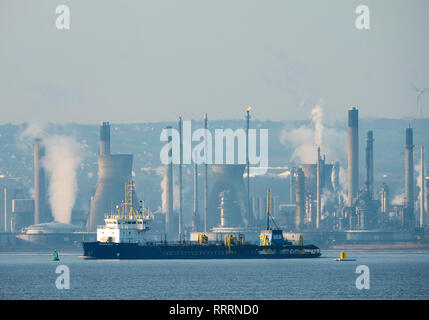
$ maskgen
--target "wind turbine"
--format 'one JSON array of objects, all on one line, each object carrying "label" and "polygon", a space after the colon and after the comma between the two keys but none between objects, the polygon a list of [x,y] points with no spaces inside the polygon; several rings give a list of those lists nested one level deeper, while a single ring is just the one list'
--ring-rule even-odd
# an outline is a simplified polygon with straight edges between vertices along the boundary
[{"label": "wind turbine", "polygon": [[419,111],[420,115],[420,120],[422,117],[422,113],[421,98],[422,94],[428,91],[429,89],[429,87],[426,88],[422,90],[418,89],[414,84],[411,84],[411,87],[416,91],[417,95],[417,107]]}]

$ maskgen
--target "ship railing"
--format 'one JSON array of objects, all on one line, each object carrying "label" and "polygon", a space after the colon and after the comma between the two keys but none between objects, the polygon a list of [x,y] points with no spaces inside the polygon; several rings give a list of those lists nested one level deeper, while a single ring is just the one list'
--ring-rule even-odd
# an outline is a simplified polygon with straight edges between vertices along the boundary
[{"label": "ship railing", "polygon": [[146,225],[139,225],[133,224],[129,225],[125,224],[116,224],[114,225],[99,225],[98,224],[97,229],[116,229],[135,230],[149,230],[150,228]]}]

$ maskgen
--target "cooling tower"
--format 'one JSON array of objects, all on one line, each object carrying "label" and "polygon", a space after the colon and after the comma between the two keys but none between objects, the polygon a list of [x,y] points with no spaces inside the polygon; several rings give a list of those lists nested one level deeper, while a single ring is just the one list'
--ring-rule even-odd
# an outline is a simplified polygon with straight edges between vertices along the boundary
[{"label": "cooling tower", "polygon": [[120,154],[116,155],[109,155],[99,156],[98,163],[98,182],[96,192],[92,202],[88,224],[88,231],[95,231],[98,225],[104,224],[104,215],[112,213],[116,213],[115,209],[124,199],[125,183],[129,182],[131,178],[132,165],[133,159],[133,155],[125,155]]},{"label": "cooling tower", "polygon": [[132,155],[123,154],[113,155],[110,154],[110,126],[107,122],[103,122],[100,129],[100,154],[98,158],[98,181],[95,195],[91,204],[90,214],[87,223],[88,231],[95,231],[98,225],[104,224],[104,217],[106,214],[115,213],[115,209],[124,199],[125,183],[129,182],[131,178],[133,157]]},{"label": "cooling tower", "polygon": [[354,202],[357,197],[359,190],[359,156],[358,123],[358,110],[354,107],[348,110],[348,205],[352,206]]},{"label": "cooling tower", "polygon": [[[305,178],[306,193],[312,193],[316,199],[317,187],[317,164],[300,164],[299,166],[303,171]],[[332,178],[333,164],[327,164],[323,163],[323,174],[321,175],[321,179],[320,184],[321,182],[322,194],[324,189],[328,189],[326,190],[333,191]]]},{"label": "cooling tower", "polygon": [[241,224],[241,218],[236,215],[234,215],[234,213],[231,209],[236,207],[236,202],[230,195],[230,191],[225,190],[225,191],[220,192],[219,196],[220,202],[219,211],[220,209],[220,225],[221,227],[225,227],[236,226]]},{"label": "cooling tower", "polygon": [[228,219],[230,223],[229,227],[234,227],[245,226],[247,223],[247,202],[246,191],[244,183],[243,175],[246,165],[231,164],[229,165],[212,165],[213,179],[214,179],[210,194],[208,209],[207,226],[209,228],[220,226],[220,214],[219,210],[220,204],[220,194],[226,190],[228,193],[228,198],[235,200],[228,203],[228,207],[224,207],[229,213]]},{"label": "cooling tower", "polygon": [[42,159],[45,155],[45,151],[40,139],[35,139],[34,142],[34,201],[35,205],[34,212],[34,224],[37,224],[47,222],[46,197],[45,176],[45,172],[41,164]]},{"label": "cooling tower", "polygon": [[405,188],[404,211],[404,220],[403,222],[406,229],[412,228],[414,225],[414,178],[413,155],[413,151],[414,147],[413,142],[413,128],[406,128],[405,154]]}]

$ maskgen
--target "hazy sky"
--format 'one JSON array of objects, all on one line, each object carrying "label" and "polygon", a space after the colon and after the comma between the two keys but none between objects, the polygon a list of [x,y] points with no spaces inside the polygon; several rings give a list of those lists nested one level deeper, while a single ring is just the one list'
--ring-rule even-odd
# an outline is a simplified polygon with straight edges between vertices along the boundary
[{"label": "hazy sky", "polygon": [[[417,115],[416,97],[410,86],[411,81],[422,88],[429,87],[429,0],[423,0],[323,0],[266,0],[165,0],[159,1],[55,0],[0,0],[0,123],[29,121],[98,123],[104,120],[115,122],[137,122],[175,120],[180,114],[186,119],[200,118],[206,111],[211,119],[244,117],[246,106],[253,105],[253,116],[258,119],[285,120],[308,118],[312,107],[321,100],[329,114],[343,118],[349,105],[358,105],[361,117],[413,117]],[[55,7],[62,4],[68,5],[71,12],[71,29],[59,31],[55,26]],[[370,7],[370,31],[360,31],[355,28],[356,8],[361,3]],[[429,93],[423,97],[424,116],[429,117]]]}]

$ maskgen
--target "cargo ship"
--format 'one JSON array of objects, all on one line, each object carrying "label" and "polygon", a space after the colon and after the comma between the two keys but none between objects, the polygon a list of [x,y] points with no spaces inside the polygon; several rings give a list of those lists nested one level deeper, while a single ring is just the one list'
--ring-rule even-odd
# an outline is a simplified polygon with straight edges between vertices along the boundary
[{"label": "cargo ship", "polygon": [[145,240],[145,233],[150,230],[144,216],[144,205],[140,210],[134,210],[132,197],[134,184],[131,180],[126,189],[126,200],[117,208],[117,213],[108,215],[104,218],[105,224],[97,228],[97,241],[83,242],[83,258],[92,259],[275,259],[298,258],[316,258],[321,256],[320,249],[314,245],[304,245],[302,237],[296,245],[283,238],[283,232],[278,228],[272,229],[269,225],[269,213],[267,217],[267,229],[261,231],[259,237],[259,243],[250,243],[246,242],[243,235],[225,234],[222,241],[209,241],[206,233],[199,233],[197,242],[181,241],[173,242],[161,241],[157,242]]}]

